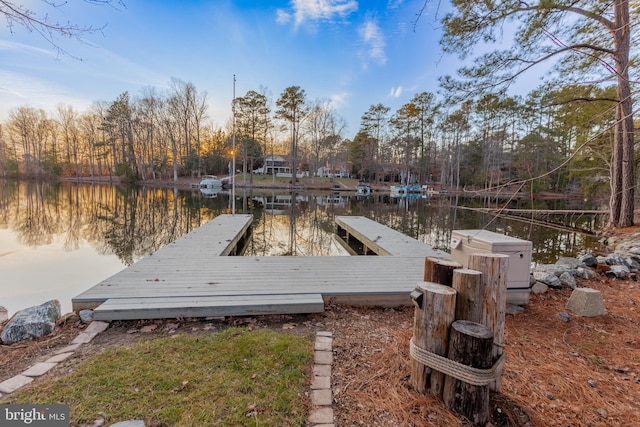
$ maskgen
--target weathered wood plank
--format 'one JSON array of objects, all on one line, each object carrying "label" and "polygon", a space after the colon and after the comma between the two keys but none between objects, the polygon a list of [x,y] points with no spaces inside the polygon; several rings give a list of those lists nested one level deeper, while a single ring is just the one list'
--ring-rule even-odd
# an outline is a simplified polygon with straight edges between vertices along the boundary
[{"label": "weathered wood plank", "polygon": [[121,298],[109,299],[94,310],[94,319],[110,321],[115,320],[152,319],[161,318],[196,317],[216,317],[279,314],[314,313],[324,312],[324,303],[321,295],[317,294],[257,295],[248,296],[243,295],[216,297],[157,297],[135,298]]},{"label": "weathered wood plank", "polygon": [[335,221],[337,225],[351,236],[361,242],[370,250],[381,256],[398,256],[425,257],[431,257],[450,258],[449,254],[439,250],[395,230],[362,216],[336,216]]}]

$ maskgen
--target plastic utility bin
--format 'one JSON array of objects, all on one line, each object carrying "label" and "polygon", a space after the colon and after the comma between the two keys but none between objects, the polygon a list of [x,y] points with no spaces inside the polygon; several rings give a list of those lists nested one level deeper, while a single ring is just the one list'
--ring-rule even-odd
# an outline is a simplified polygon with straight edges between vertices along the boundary
[{"label": "plastic utility bin", "polygon": [[530,291],[530,273],[532,253],[532,242],[484,230],[453,230],[451,240],[451,259],[460,263],[467,269],[469,255],[476,253],[491,253],[509,255],[507,278],[507,303],[520,305],[528,303]]}]

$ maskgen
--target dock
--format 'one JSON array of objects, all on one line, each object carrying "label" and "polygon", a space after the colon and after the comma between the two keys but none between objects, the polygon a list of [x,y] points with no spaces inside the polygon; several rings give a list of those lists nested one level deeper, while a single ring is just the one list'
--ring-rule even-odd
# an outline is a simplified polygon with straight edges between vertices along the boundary
[{"label": "dock", "polygon": [[[222,215],[91,288],[72,299],[74,311],[94,308],[94,320],[124,320],[193,317],[215,317],[270,314],[316,313],[324,311],[324,303],[331,302],[356,305],[391,306],[412,304],[408,295],[424,277],[424,255],[437,256],[441,253],[422,243],[415,241],[405,241],[413,250],[400,253],[398,242],[385,235],[378,239],[376,249],[390,256],[268,257],[223,256],[236,254],[243,241],[250,233],[251,215]],[[351,223],[349,232],[367,241],[375,241],[379,233],[374,236],[365,232],[357,233],[357,224]],[[340,217],[344,226],[350,221]]]},{"label": "dock", "polygon": [[349,251],[351,242],[355,241],[362,249],[365,255],[372,253],[381,256],[400,256],[450,258],[449,254],[445,252],[431,247],[398,231],[392,229],[368,218],[361,216],[336,216],[335,220],[337,227],[337,233],[347,244]]}]

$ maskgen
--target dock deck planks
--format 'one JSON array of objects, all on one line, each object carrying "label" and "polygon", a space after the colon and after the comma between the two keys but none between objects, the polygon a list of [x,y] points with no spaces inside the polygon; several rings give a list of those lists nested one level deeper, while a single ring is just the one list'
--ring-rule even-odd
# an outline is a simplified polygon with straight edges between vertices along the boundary
[{"label": "dock deck planks", "polygon": [[241,234],[246,232],[251,220],[250,215],[222,215],[73,298],[73,309],[77,311],[86,308],[95,309],[96,319],[111,320],[187,317],[213,317],[241,315],[307,313],[320,311],[320,300],[359,305],[391,306],[411,303],[409,294],[424,278],[424,255],[433,256],[439,254],[420,242],[421,248],[403,256],[369,257],[347,256],[319,257],[236,257],[220,256],[228,252]]},{"label": "dock deck planks", "polygon": [[348,234],[349,238],[353,237],[366,246],[370,250],[378,255],[385,256],[402,256],[427,257],[450,258],[449,254],[440,250],[434,249],[428,245],[379,223],[362,216],[336,216],[335,221],[338,227]]}]

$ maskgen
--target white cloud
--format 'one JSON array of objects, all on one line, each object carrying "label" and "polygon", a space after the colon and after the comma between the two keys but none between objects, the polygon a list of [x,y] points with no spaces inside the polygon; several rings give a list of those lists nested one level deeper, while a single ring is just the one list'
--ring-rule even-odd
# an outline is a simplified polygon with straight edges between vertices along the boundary
[{"label": "white cloud", "polygon": [[291,14],[290,14],[284,10],[280,9],[278,9],[276,13],[277,14],[276,18],[276,22],[281,25],[288,24],[291,20]]},{"label": "white cloud", "polygon": [[367,68],[369,62],[374,62],[380,65],[385,65],[387,58],[385,52],[385,39],[380,27],[375,19],[368,16],[363,24],[359,29],[359,33],[364,47],[362,54],[364,60],[363,67]]},{"label": "white cloud", "polygon": [[331,21],[336,18],[344,18],[358,9],[358,3],[354,0],[291,0],[292,9],[291,13],[282,9],[278,9],[276,21],[280,24],[285,24],[290,22],[293,16],[294,23],[294,27],[297,28],[308,21]]},{"label": "white cloud", "polygon": [[389,97],[395,98],[399,98],[401,95],[403,91],[403,87],[402,86],[398,86],[400,87],[394,88],[392,87],[389,94]]},{"label": "white cloud", "polygon": [[346,92],[340,92],[342,93],[333,94],[329,97],[332,106],[336,109],[338,109],[347,104],[348,98],[350,97],[350,93]]}]

